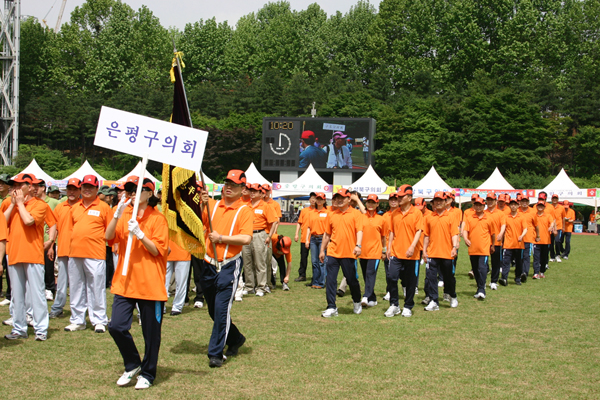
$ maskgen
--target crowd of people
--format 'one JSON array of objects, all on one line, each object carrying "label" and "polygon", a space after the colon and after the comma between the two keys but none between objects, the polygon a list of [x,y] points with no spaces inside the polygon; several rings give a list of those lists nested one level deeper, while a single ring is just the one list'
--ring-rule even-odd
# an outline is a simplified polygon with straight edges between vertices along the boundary
[{"label": "crowd of people", "polygon": [[[96,334],[109,332],[122,355],[125,371],[116,384],[125,387],[137,376],[136,390],[150,387],[156,377],[162,322],[168,296],[174,296],[170,316],[177,317],[187,303],[193,273],[196,296],[192,305],[200,309],[206,304],[214,324],[208,348],[209,367],[220,367],[228,357],[236,356],[246,339],[231,319],[231,304],[248,296],[264,297],[276,287],[277,270],[282,290],[289,291],[292,238],[277,233],[282,213],[279,204],[271,198],[271,185],[246,182],[244,171],[229,170],[219,201],[210,198],[202,184],[198,182],[207,253],[201,260],[170,239],[166,220],[161,210],[153,181],[132,176],[124,184],[113,188],[101,187],[93,174],[68,180],[65,197],[60,199],[60,190],[25,172],[12,178],[0,174],[0,207],[6,218],[0,219],[0,251],[7,280],[6,298],[0,305],[9,305],[11,317],[2,324],[13,326],[5,338],[9,340],[26,339],[31,325],[37,341],[47,341],[49,318],[61,318],[69,297],[71,318],[63,330],[73,333],[87,329],[86,314]],[[562,262],[570,256],[570,238],[575,217],[571,204],[553,195],[550,203],[543,191],[532,209],[528,197],[489,193],[486,198],[472,196],[473,207],[463,212],[456,206],[453,192],[436,192],[429,206],[423,198],[414,199],[411,185],[403,185],[389,196],[389,211],[380,216],[378,195],[369,193],[364,204],[360,193],[339,189],[328,206],[325,193],[310,193],[310,206],[301,211],[293,240],[300,243],[299,281],[313,289],[324,290],[327,305],[322,317],[337,317],[337,297],[343,297],[349,286],[355,314],[378,304],[374,289],[381,262],[385,269],[388,308],[384,317],[412,317],[421,269],[425,265],[424,298],[425,311],[439,311],[440,299],[438,289],[443,288],[442,301],[448,301],[453,308],[458,306],[455,275],[456,262],[461,243],[466,246],[472,268],[469,274],[478,283],[474,298],[485,300],[488,274],[491,265],[490,290],[507,285],[510,271],[514,267],[514,283],[520,285],[528,280],[533,253],[533,279],[544,279],[550,261]],[[130,332],[136,309],[146,345],[142,360]],[[114,295],[110,319],[107,312],[107,287]],[[307,279],[309,252],[313,278]],[[364,281],[363,291],[358,276],[359,264]],[[338,288],[337,278],[340,268],[344,277]],[[405,300],[400,308],[400,286]],[[54,300],[49,311],[47,300]],[[137,195],[139,206],[134,216]]]}]

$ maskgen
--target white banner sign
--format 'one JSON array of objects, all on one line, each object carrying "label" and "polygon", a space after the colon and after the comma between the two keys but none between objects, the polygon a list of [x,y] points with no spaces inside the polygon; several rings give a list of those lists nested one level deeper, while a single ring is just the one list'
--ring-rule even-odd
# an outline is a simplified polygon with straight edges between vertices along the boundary
[{"label": "white banner sign", "polygon": [[200,169],[205,149],[208,132],[187,127],[143,116],[103,106],[99,118],[94,144],[101,147],[141,157],[147,154],[149,159],[187,169],[195,171]]},{"label": "white banner sign", "polygon": [[345,125],[336,124],[325,123],[323,124],[323,128],[324,130],[343,131],[341,132],[345,131]]}]

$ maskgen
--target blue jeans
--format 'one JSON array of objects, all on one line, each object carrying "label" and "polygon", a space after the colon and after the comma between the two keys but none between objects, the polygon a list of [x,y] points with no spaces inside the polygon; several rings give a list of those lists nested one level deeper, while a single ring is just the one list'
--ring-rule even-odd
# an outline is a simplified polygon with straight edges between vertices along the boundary
[{"label": "blue jeans", "polygon": [[322,241],[322,236],[311,236],[310,243],[310,251],[313,270],[312,284],[316,286],[325,287],[326,273],[325,262],[320,262],[319,257],[320,250]]}]

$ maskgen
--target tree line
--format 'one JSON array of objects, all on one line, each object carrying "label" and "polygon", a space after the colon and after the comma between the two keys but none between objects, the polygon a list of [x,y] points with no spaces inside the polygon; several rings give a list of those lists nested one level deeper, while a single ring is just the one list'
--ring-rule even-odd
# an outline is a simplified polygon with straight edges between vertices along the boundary
[{"label": "tree line", "polygon": [[288,1],[272,2],[232,24],[209,19],[186,25],[184,30],[163,27],[158,17],[145,7],[135,10],[118,0],[90,0],[76,8],[58,33],[44,28],[35,18],[21,24],[21,114],[20,141],[29,153],[54,151],[62,162],[40,162],[41,168],[53,168],[58,177],[79,166],[84,158],[116,178],[131,170],[137,159],[92,146],[100,106],[105,105],[160,119],[169,119],[173,91],[169,75],[174,46],[184,53],[184,77],[195,127],[210,131],[205,172],[218,180],[229,167],[245,168],[251,160],[259,166],[262,118],[266,116],[307,116],[314,101],[320,117],[369,117],[377,119],[375,170],[388,181],[413,182],[423,176],[432,165],[452,186],[473,187],[485,180],[497,165],[515,187],[538,187],[547,183],[563,166],[581,187],[600,187],[600,18],[600,0],[566,1],[542,0],[382,0],[378,11],[366,1],[359,0],[345,15],[339,12],[330,16],[315,3],[302,10],[292,10]]}]

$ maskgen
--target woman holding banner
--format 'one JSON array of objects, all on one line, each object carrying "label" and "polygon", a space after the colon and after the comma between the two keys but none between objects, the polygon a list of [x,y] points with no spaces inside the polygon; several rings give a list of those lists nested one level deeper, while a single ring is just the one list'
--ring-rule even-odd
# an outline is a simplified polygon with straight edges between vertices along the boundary
[{"label": "woman holding banner", "polygon": [[[120,386],[125,386],[139,373],[135,389],[145,389],[151,386],[156,376],[158,356],[161,339],[161,326],[164,303],[167,299],[165,280],[169,240],[167,223],[165,218],[155,207],[159,201],[153,194],[155,187],[151,179],[144,179],[139,201],[139,210],[136,217],[132,215],[139,178],[131,175],[125,185],[125,194],[116,208],[113,219],[109,224],[106,231],[106,238],[110,244],[119,243],[121,248],[125,248],[130,232],[134,236],[128,265],[124,266],[124,257],[119,257],[119,262],[115,269],[111,290],[114,296],[111,320],[109,324],[109,331],[124,359],[125,371],[116,383]],[[145,344],[144,360],[140,360],[140,356],[129,330],[132,322],[133,311],[137,303],[139,307]]]}]

